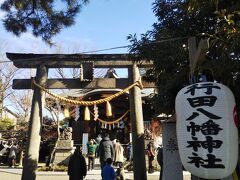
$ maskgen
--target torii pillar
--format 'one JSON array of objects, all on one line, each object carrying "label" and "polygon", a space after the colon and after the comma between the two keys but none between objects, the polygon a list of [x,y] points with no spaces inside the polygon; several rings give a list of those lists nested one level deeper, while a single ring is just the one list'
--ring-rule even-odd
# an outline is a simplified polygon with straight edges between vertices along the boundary
[{"label": "torii pillar", "polygon": [[[35,180],[36,178],[36,173],[38,165],[39,151],[41,136],[42,117],[43,101],[42,99],[43,95],[43,91],[36,87],[34,87],[33,97],[32,102],[30,119],[29,124],[29,131],[27,142],[27,147],[26,152],[24,156],[24,162],[22,176],[21,180]],[[35,81],[40,85],[44,87],[47,79],[48,71],[45,65],[40,65],[37,69]]]},{"label": "torii pillar", "polygon": [[[142,103],[141,94],[141,90],[138,86],[134,86],[130,91],[130,114],[132,130],[132,137],[133,157],[134,178],[134,179],[139,180],[147,180],[146,171],[145,151],[144,140],[144,131],[143,118]],[[139,80],[140,75],[139,74],[139,70],[137,66],[137,62],[133,63],[132,67],[128,69],[128,76],[131,82],[133,83]]]}]

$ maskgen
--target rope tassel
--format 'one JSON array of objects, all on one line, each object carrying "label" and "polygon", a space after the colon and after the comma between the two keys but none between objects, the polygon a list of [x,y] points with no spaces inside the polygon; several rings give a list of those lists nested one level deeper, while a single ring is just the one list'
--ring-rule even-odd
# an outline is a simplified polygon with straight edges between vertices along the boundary
[{"label": "rope tassel", "polygon": [[110,103],[109,102],[108,100],[106,103],[106,115],[107,117],[111,117],[112,115],[112,108]]},{"label": "rope tassel", "polygon": [[70,109],[66,108],[64,110],[64,117],[66,118],[70,117],[69,110]]},{"label": "rope tassel", "polygon": [[101,125],[101,128],[104,128],[105,126],[105,124],[103,122]]},{"label": "rope tassel", "polygon": [[90,119],[90,112],[88,106],[86,106],[84,110],[84,119],[85,121],[89,121]]}]

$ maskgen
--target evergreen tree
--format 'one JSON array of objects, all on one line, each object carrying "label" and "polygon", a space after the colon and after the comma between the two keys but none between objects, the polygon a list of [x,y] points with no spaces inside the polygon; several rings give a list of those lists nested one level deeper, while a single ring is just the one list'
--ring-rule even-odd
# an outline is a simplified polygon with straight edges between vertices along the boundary
[{"label": "evergreen tree", "polygon": [[157,22],[153,26],[152,30],[145,32],[139,41],[134,34],[128,37],[132,45],[129,52],[139,54],[139,58],[150,59],[154,60],[154,69],[147,70],[147,79],[157,82],[158,93],[155,98],[157,113],[174,114],[175,98],[177,93],[180,89],[189,84],[189,59],[187,41],[190,36],[195,36],[199,40],[202,38],[208,38],[210,45],[207,55],[207,59],[196,71],[208,69],[213,75],[215,80],[224,84],[231,88],[237,100],[240,96],[239,86],[240,88],[240,64],[239,59],[240,37],[240,12],[240,3],[236,0],[211,0],[213,1],[205,0],[201,1],[193,0],[185,0],[181,1],[169,0],[156,0],[153,4],[153,10],[157,18]]},{"label": "evergreen tree", "polygon": [[33,35],[37,37],[41,37],[47,43],[51,44],[51,38],[55,35],[60,32],[62,28],[68,27],[74,24],[77,13],[79,12],[82,6],[86,4],[89,0],[64,0],[60,1],[56,0],[5,0],[1,5],[1,10],[5,11],[6,15],[3,20],[3,23],[6,30],[18,36],[27,31],[31,30]]}]

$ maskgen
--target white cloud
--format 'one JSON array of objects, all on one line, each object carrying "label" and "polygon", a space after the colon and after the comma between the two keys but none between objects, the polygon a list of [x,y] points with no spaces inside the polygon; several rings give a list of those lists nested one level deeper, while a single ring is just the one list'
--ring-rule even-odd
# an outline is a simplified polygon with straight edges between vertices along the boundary
[{"label": "white cloud", "polygon": [[48,49],[48,48],[45,43],[44,44],[40,38],[36,38],[30,33],[25,33],[18,37],[15,36],[10,33],[4,32],[6,33],[0,34],[2,41],[4,45],[4,49],[8,52],[12,52],[27,53],[45,53],[46,49]]},{"label": "white cloud", "polygon": [[[0,34],[1,48],[4,52],[27,53],[64,53],[68,54],[79,53],[87,51],[92,51],[97,49],[94,44],[90,39],[72,38],[68,38],[64,37],[55,39],[52,39],[56,46],[51,47],[44,42],[43,42],[41,38],[37,38],[32,35],[31,32],[25,33],[18,37],[13,35],[12,34],[5,31],[0,31]],[[4,28],[2,27],[0,26],[0,28]]]}]

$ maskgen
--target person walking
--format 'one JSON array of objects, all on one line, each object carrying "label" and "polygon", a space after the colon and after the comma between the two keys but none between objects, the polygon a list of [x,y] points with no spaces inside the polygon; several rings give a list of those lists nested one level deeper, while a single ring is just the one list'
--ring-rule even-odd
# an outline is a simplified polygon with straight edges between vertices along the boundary
[{"label": "person walking", "polygon": [[70,157],[68,166],[68,170],[69,180],[83,180],[87,173],[87,170],[85,158],[83,156],[79,146],[77,146],[73,155]]},{"label": "person walking", "polygon": [[105,165],[106,161],[109,158],[113,159],[114,157],[114,150],[113,145],[111,140],[110,142],[109,135],[106,133],[103,138],[101,142],[100,143],[98,151],[100,159],[101,168],[102,170]]},{"label": "person walking", "polygon": [[118,170],[117,168],[116,175],[116,180],[125,180],[126,179],[125,176],[124,168],[123,163],[119,163]]},{"label": "person walking", "polygon": [[101,175],[103,180],[115,180],[116,176],[114,169],[112,166],[112,162],[113,162],[111,158],[107,158],[106,163],[103,169],[102,170]]},{"label": "person walking", "polygon": [[127,161],[132,161],[133,156],[132,151],[132,142],[129,142],[127,146],[127,153],[128,151],[127,156]]},{"label": "person walking", "polygon": [[98,148],[99,150],[99,145],[102,139],[102,138],[101,134],[98,134],[97,139],[96,137],[95,141],[97,145],[96,152],[96,158],[100,157],[99,156],[99,152]]},{"label": "person walking", "polygon": [[149,173],[153,173],[154,172],[153,161],[155,156],[154,145],[152,141],[151,140],[147,146],[147,150],[148,160],[148,164],[149,166],[148,171]]},{"label": "person walking", "polygon": [[115,145],[114,144],[114,149],[115,153],[113,154],[115,154],[114,159],[115,164],[113,164],[118,166],[120,162],[121,164],[123,161],[124,156],[123,158],[123,152],[124,150],[118,139],[117,138]]},{"label": "person walking", "polygon": [[8,155],[9,163],[9,167],[13,167],[14,169],[15,166],[17,153],[18,151],[17,143],[15,142],[10,148],[9,157]]},{"label": "person walking", "polygon": [[102,139],[102,138],[101,134],[98,134],[97,138],[95,140],[98,145],[99,145]]},{"label": "person walking", "polygon": [[92,170],[94,169],[95,161],[95,157],[97,145],[93,142],[96,142],[92,139],[91,139],[88,144],[87,146],[88,150],[88,171]]}]

